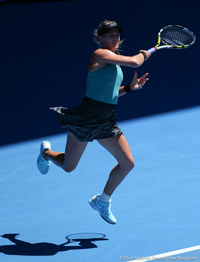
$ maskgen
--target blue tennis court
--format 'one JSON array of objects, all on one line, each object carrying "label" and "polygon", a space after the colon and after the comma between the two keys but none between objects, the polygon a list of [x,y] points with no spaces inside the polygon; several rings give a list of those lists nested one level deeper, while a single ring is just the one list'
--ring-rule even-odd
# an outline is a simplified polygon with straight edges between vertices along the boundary
[{"label": "blue tennis court", "polygon": [[[53,150],[63,151],[65,146],[66,134],[60,134],[8,145],[0,147],[1,168],[0,173],[0,191],[1,197],[0,208],[1,212],[0,221],[1,228],[0,235],[0,261],[7,262],[39,261],[46,262],[87,261],[106,262],[138,260],[143,261],[151,260],[154,256],[155,261],[171,260],[182,261],[180,260],[200,261],[200,228],[199,224],[200,210],[199,206],[200,202],[199,194],[200,180],[199,174],[200,154],[200,106],[126,121],[119,122],[131,147],[136,164],[134,169],[114,193],[112,200],[112,210],[118,221],[114,226],[106,223],[88,204],[88,199],[94,195],[101,192],[111,169],[115,164],[115,160],[97,142],[89,143],[76,171],[68,174],[53,165],[47,175],[41,175],[37,169],[36,162],[41,140],[51,140]],[[66,237],[74,234],[79,236],[78,240],[68,243]],[[157,255],[169,253],[165,258]]]},{"label": "blue tennis court", "polygon": [[[199,194],[200,182],[199,170],[200,162],[200,94],[198,73],[199,69],[199,11],[196,7],[196,1],[185,2],[171,1],[161,5],[159,1],[133,1],[125,0],[105,1],[75,0],[37,1],[20,1],[1,0],[0,5],[1,39],[0,85],[1,125],[0,150],[0,262],[105,262],[128,261],[142,262],[151,261],[157,262],[176,261],[200,262],[200,198]],[[160,51],[149,59],[138,71],[139,75],[150,72],[150,81],[144,89],[133,94],[120,98],[118,114],[119,123],[131,147],[136,166],[114,193],[112,199],[112,211],[117,220],[117,225],[109,225],[90,207],[88,200],[93,196],[102,192],[110,171],[116,163],[115,159],[103,148],[97,142],[89,143],[76,170],[68,174],[52,164],[48,175],[41,175],[36,164],[42,140],[49,140],[54,151],[64,151],[67,135],[59,126],[55,117],[48,108],[61,105],[69,107],[73,107],[80,103],[85,93],[84,87],[87,74],[88,58],[97,47],[93,40],[93,32],[97,25],[105,19],[116,20],[123,28],[122,39],[125,40],[122,47],[122,55],[134,55],[141,49],[151,48],[156,43],[158,31],[164,26],[170,24],[182,25],[190,29],[196,34],[197,40],[194,46],[186,50]],[[130,82],[133,76],[133,69],[124,67],[124,84]]]}]

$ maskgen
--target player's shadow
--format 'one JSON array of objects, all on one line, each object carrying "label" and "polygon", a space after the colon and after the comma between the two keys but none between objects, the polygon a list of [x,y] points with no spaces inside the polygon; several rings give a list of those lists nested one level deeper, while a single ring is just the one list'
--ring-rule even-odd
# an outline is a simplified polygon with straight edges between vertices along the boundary
[{"label": "player's shadow", "polygon": [[64,243],[59,245],[51,243],[45,242],[35,243],[31,243],[16,239],[17,234],[5,234],[0,237],[2,237],[7,239],[11,241],[14,245],[13,244],[9,245],[4,245],[0,246],[0,252],[9,255],[14,255],[37,256],[51,256],[56,254],[59,252],[74,250],[89,249],[94,248],[98,248],[98,247],[94,242],[106,240],[108,240],[105,236],[104,234],[90,233],[81,233],[77,234],[74,234],[67,237],[68,241]]}]

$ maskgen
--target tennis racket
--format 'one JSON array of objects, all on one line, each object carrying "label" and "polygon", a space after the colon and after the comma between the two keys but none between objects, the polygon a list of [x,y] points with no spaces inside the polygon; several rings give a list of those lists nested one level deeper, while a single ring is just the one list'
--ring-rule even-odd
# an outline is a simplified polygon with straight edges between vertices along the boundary
[{"label": "tennis racket", "polygon": [[196,39],[196,38],[193,32],[182,26],[178,25],[169,25],[164,27],[163,27],[158,34],[158,40],[156,45],[148,50],[147,51],[151,53],[151,54],[161,49],[183,49],[187,48],[191,46],[195,43]]},{"label": "tennis racket", "polygon": [[105,237],[105,235],[100,233],[75,233],[77,234],[72,234],[67,236],[66,239],[69,241],[66,243],[65,244],[76,242],[87,241],[95,241],[108,240]]}]

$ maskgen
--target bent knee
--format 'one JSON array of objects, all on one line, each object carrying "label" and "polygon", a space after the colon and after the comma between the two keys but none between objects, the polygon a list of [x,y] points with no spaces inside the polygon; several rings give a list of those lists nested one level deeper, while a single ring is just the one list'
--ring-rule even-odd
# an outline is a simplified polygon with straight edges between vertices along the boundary
[{"label": "bent knee", "polygon": [[133,160],[129,162],[129,166],[130,172],[135,166],[135,161]]},{"label": "bent knee", "polygon": [[124,167],[124,170],[126,170],[127,174],[133,169],[135,165],[135,161],[132,159],[128,161]]},{"label": "bent knee", "polygon": [[63,169],[65,172],[70,173],[75,170],[76,166],[64,166]]}]

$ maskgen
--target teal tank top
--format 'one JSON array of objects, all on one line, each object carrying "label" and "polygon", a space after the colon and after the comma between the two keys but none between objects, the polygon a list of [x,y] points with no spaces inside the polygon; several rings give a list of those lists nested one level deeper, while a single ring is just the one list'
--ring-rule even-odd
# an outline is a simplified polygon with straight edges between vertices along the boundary
[{"label": "teal tank top", "polygon": [[89,72],[88,75],[87,80],[86,97],[102,102],[112,104],[117,104],[118,101],[119,89],[123,80],[123,73],[120,66],[111,64],[107,64],[107,65],[98,70],[93,72]]}]

